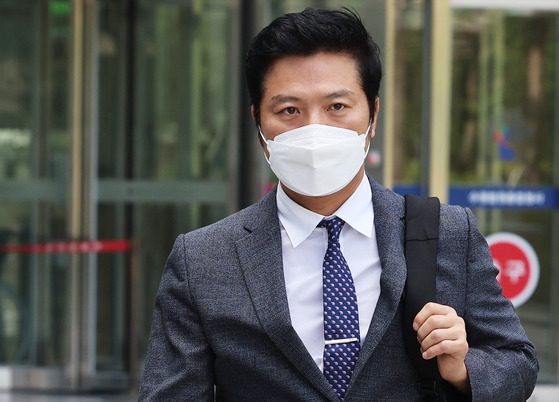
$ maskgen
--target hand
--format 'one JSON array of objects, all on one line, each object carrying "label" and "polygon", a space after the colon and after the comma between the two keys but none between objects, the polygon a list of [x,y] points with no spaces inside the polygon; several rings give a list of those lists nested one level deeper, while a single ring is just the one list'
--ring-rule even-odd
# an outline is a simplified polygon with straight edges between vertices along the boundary
[{"label": "hand", "polygon": [[436,356],[439,370],[442,378],[450,383],[463,393],[471,393],[468,374],[465,364],[465,357],[468,351],[467,337],[464,320],[458,316],[455,310],[451,307],[435,303],[427,303],[417,315],[414,320],[413,327],[417,333],[418,341],[421,346],[421,351],[424,359],[430,359]]}]

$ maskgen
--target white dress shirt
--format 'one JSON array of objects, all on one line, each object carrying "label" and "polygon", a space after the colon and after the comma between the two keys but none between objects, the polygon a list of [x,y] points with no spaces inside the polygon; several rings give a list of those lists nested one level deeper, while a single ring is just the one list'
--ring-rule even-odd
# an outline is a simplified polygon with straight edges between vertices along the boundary
[{"label": "white dress shirt", "polygon": [[[316,228],[322,219],[328,218],[304,208],[289,198],[278,184],[277,201],[282,241],[283,266],[289,307],[292,325],[320,369],[323,370],[323,351],[324,347],[322,265],[328,242],[326,228]],[[340,245],[353,277],[357,296],[359,314],[360,340],[362,345],[369,327],[380,293],[380,283],[381,267],[376,238],[371,188],[368,180],[365,175],[359,186],[351,196],[332,216],[337,216],[346,222],[340,234]]]}]

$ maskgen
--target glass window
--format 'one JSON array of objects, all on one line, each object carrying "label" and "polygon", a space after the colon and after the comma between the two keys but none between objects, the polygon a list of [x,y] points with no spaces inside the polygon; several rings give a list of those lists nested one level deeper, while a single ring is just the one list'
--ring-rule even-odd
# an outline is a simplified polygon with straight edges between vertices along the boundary
[{"label": "glass window", "polygon": [[[156,1],[118,2],[102,0],[99,9],[99,174],[98,237],[108,239],[126,238],[132,241],[132,252],[127,254],[99,256],[97,263],[97,369],[122,369],[125,356],[130,352],[132,360],[142,361],[146,351],[155,299],[163,267],[178,234],[187,232],[216,221],[226,215],[231,202],[229,181],[237,175],[229,157],[236,135],[237,104],[239,81],[238,7],[231,1]],[[131,300],[137,314],[130,330],[123,322],[128,311],[127,300]],[[128,330],[138,338],[131,352],[125,348]]]},{"label": "glass window", "polygon": [[[66,240],[66,183],[68,168],[67,97],[68,91],[69,3],[61,1],[2,1],[0,5],[0,111],[0,198],[2,205],[0,212],[0,247],[13,247],[6,253],[0,253],[0,364],[29,364],[41,366],[62,365],[65,358],[64,334],[66,327],[66,276],[69,263],[65,255],[34,252],[37,245],[50,240]],[[21,249],[20,245],[35,246]]]},{"label": "glass window", "polygon": [[[559,120],[559,89],[557,77],[559,73],[558,31],[559,14],[555,12],[484,10],[457,10],[453,14],[453,67],[450,201],[453,202],[452,192],[466,186],[477,189],[492,188],[501,191],[521,188],[527,191],[556,191],[559,184],[558,124]],[[543,382],[557,381],[558,370],[557,353],[558,335],[557,311],[559,300],[554,288],[558,278],[556,265],[559,240],[557,203],[537,208],[522,208],[512,205],[503,205],[475,210],[481,231],[487,235],[497,232],[511,232],[521,236],[531,244],[538,256],[541,271],[538,285],[532,297],[516,309],[530,338],[535,343],[540,363],[539,380]]]},{"label": "glass window", "polygon": [[394,69],[394,128],[393,133],[386,133],[394,137],[394,153],[393,158],[394,182],[396,186],[407,185],[419,185],[420,179],[420,151],[422,127],[423,59],[423,47],[424,9],[422,1],[404,0],[397,0],[395,4],[395,24]]}]

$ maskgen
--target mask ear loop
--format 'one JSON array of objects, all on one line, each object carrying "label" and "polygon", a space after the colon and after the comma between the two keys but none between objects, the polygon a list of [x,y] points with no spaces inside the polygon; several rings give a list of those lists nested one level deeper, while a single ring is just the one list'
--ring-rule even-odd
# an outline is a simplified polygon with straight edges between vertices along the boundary
[{"label": "mask ear loop", "polygon": [[[373,119],[371,116],[369,123],[366,133],[364,135],[366,136],[365,141],[369,135],[372,124]],[[367,156],[369,152],[370,147],[372,140],[373,139],[370,139],[365,152],[365,156]]]},{"label": "mask ear loop", "polygon": [[[264,142],[266,144],[266,148],[268,151],[269,154],[270,152],[270,151],[268,147],[268,141],[264,136],[261,130],[261,128],[259,124],[258,126],[258,131],[261,138]],[[266,152],[264,152],[264,156],[269,165],[270,163],[268,156],[267,157]]]},{"label": "mask ear loop", "polygon": [[366,135],[368,136],[369,133],[372,125],[373,118],[371,116],[368,127],[365,134]]}]

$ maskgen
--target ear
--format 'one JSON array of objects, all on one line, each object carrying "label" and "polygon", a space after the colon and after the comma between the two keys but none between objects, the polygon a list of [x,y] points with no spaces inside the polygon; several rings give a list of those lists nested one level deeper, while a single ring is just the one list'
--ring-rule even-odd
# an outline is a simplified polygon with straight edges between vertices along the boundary
[{"label": "ear", "polygon": [[254,105],[251,105],[250,109],[253,120],[256,122],[256,111]]},{"label": "ear", "polygon": [[[269,157],[266,144],[263,139],[261,135],[258,135],[259,142],[261,146],[266,154],[267,157]],[[256,117],[256,111],[254,105],[251,105],[251,114],[258,130],[260,130]]]},{"label": "ear", "polygon": [[373,120],[371,124],[370,135],[371,138],[374,138],[375,134],[376,125],[377,123],[380,105],[379,97],[378,96],[375,100],[374,106],[375,112],[374,110],[374,115]]}]

